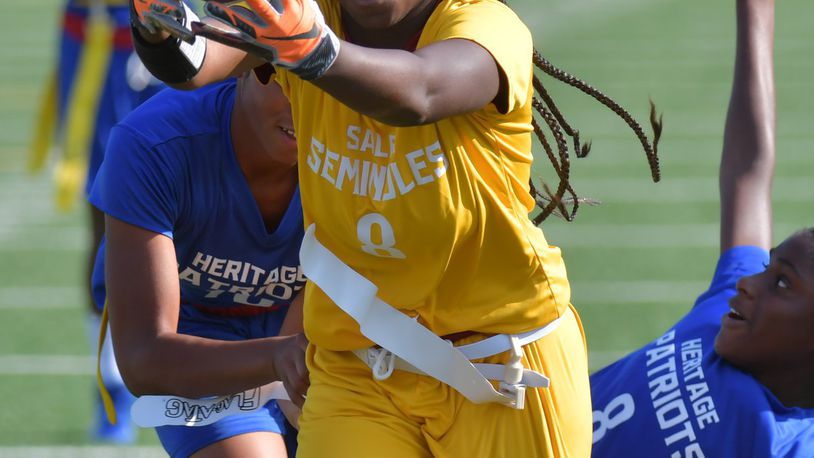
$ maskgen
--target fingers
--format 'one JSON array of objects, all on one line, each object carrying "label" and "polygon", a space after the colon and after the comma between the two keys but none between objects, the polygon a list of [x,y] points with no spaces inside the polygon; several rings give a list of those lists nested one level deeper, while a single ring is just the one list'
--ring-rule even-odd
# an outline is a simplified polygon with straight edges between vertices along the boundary
[{"label": "fingers", "polygon": [[291,401],[298,406],[302,406],[304,402],[306,393],[310,384],[308,370],[305,361],[305,350],[307,346],[307,340],[302,333],[292,336],[282,337],[278,338],[279,346],[277,346],[272,356],[273,363],[276,375],[283,383]]},{"label": "fingers", "polygon": [[[220,23],[223,27],[215,27],[206,23],[197,21],[192,22],[191,29],[194,34],[209,39],[227,46],[239,49],[272,63],[277,61],[276,49],[260,46],[252,35],[248,34],[232,23],[229,15],[221,16],[210,13],[210,15]],[[242,23],[244,27],[247,24]]]},{"label": "fingers", "polygon": [[284,13],[285,9],[282,0],[246,0],[246,3],[258,14],[265,19],[268,19],[280,16]]},{"label": "fingers", "polygon": [[193,43],[195,37],[191,30],[185,25],[188,22],[187,11],[195,15],[189,10],[178,0],[133,0],[131,3],[131,14],[135,14],[138,22],[144,30],[151,35],[161,35],[161,39],[167,38],[167,34],[181,39],[191,44]]},{"label": "fingers", "polygon": [[245,46],[247,44],[242,36],[242,32],[234,29],[229,30],[211,26],[212,25],[202,22],[196,21],[191,24],[192,32],[196,35],[221,43],[228,46],[237,47]]},{"label": "fingers", "polygon": [[130,12],[131,16],[135,15],[138,23],[147,33],[155,35],[159,32],[154,25],[145,17],[145,13],[150,11],[148,2],[145,0],[131,0],[130,4],[131,8]]},{"label": "fingers", "polygon": [[144,12],[144,18],[154,27],[156,26],[166,32],[191,44],[195,41],[195,36],[192,30],[188,29],[179,23],[175,14],[166,14],[153,11]]},{"label": "fingers", "polygon": [[210,15],[234,28],[238,29],[247,34],[252,36],[256,35],[256,29],[262,28],[266,25],[261,17],[254,11],[246,7],[241,1],[239,5],[233,5],[230,3],[223,3],[212,1],[207,1],[204,5],[206,11]]},{"label": "fingers", "polygon": [[289,373],[285,374],[283,383],[291,401],[299,407],[301,407],[304,403],[309,385],[310,385],[307,370],[303,371],[301,367],[296,367]]},{"label": "fingers", "polygon": [[289,381],[286,385],[292,401],[296,404],[301,407],[304,402],[307,391],[310,384],[310,380],[305,358],[305,346],[301,346],[304,341],[307,346],[307,341],[302,334],[295,336],[297,348],[293,356],[292,366],[286,375]]}]

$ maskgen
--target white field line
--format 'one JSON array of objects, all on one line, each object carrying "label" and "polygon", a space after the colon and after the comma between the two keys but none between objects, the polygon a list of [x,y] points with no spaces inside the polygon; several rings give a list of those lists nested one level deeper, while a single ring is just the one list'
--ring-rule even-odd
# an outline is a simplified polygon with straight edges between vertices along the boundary
[{"label": "white field line", "polygon": [[[655,248],[715,248],[719,246],[719,227],[717,223],[713,224],[702,223],[696,224],[590,224],[577,222],[572,224],[556,224],[542,225],[549,243],[567,250],[571,247],[599,247],[648,249]],[[790,223],[776,223],[774,227],[775,240],[781,240],[797,230],[801,229],[805,225]]]},{"label": "white field line", "polygon": [[[705,223],[677,224],[600,224],[577,222],[573,224],[559,224],[555,221],[544,225],[546,237],[551,244],[565,248],[572,247],[607,247],[630,248],[700,248],[717,247],[719,243],[719,228],[717,224]],[[0,253],[12,253],[20,251],[61,251],[72,252],[84,250],[89,244],[87,230],[79,227],[27,228],[25,238],[21,240],[15,237],[4,238],[3,233],[22,231],[22,227],[15,228],[0,225]],[[779,241],[805,225],[801,223],[778,223],[774,225],[774,231]]]},{"label": "white field line", "polygon": [[659,281],[572,281],[571,285],[572,291],[572,301],[578,308],[583,304],[591,303],[604,305],[669,303],[680,306],[686,305],[687,311],[692,306],[696,298],[709,287],[709,282]]},{"label": "white field line", "polygon": [[[676,281],[572,281],[573,301],[578,305],[584,303],[619,304],[632,303],[658,303],[673,302],[680,305],[681,301],[693,300],[708,287],[708,282]],[[77,308],[84,303],[84,293],[80,287],[26,287],[0,286],[0,310],[26,309],[31,310],[45,310]],[[687,303],[688,308],[693,304]]]},{"label": "white field line", "polygon": [[86,234],[87,228],[83,226],[74,224],[68,226],[55,224],[66,217],[57,212],[53,197],[51,179],[46,172],[38,176],[6,174],[0,174],[0,195],[4,196],[0,204],[0,212],[3,216],[0,222],[0,253],[31,249],[57,250],[62,251],[67,250],[72,251],[83,250],[89,242]]},{"label": "white field line", "polygon": [[[524,22],[535,34],[535,42],[544,43],[563,34],[577,35],[581,29],[596,27],[600,24],[610,22],[631,12],[656,3],[655,0],[552,0],[545,1],[532,0],[510,2],[512,8]],[[672,0],[660,0],[666,2]],[[590,10],[590,14],[585,13]]]},{"label": "white field line", "polygon": [[112,457],[121,458],[152,458],[167,457],[166,453],[161,447],[138,446],[2,446],[0,450],[0,457],[17,458],[108,458]]},{"label": "white field line", "polygon": [[640,224],[586,224],[582,225],[578,223],[572,224],[543,226],[546,238],[550,244],[558,246],[565,250],[575,247],[641,248],[694,247],[717,247],[719,243],[719,229],[717,224],[684,224],[680,225]]},{"label": "white field line", "polygon": [[[27,223],[34,216],[45,215],[45,209],[50,208],[50,215],[54,214],[53,208],[54,206],[53,199],[43,193],[43,189],[49,189],[50,178],[44,176],[28,177],[23,179],[2,174],[0,178],[0,195],[4,196],[0,205],[0,210],[3,216],[2,220],[3,226],[21,226]],[[0,234],[0,239],[5,239],[9,234],[5,232]]]},{"label": "white field line", "polygon": [[85,376],[95,374],[95,356],[57,355],[15,355],[0,355],[0,375],[39,375],[62,376]]},{"label": "white field line", "polygon": [[[70,225],[58,224],[67,217],[57,211],[54,200],[52,179],[49,170],[33,176],[23,171],[17,173],[6,173],[0,174],[0,209],[0,214],[4,216],[0,222],[0,254],[6,252],[11,253],[22,250],[73,251],[84,251],[89,244],[88,228],[83,224],[75,224],[72,220]],[[78,202],[74,211],[80,211],[82,203]]]},{"label": "white field line", "polygon": [[[619,136],[617,131],[596,130],[590,132],[590,137],[597,146],[597,154],[592,154],[585,158],[571,158],[577,171],[573,173],[575,178],[589,171],[608,166],[622,166],[648,177],[647,167],[644,160],[632,155],[627,146],[635,141],[625,136]],[[722,131],[707,135],[694,134],[692,138],[679,137],[674,141],[682,146],[673,146],[674,151],[660,152],[663,176],[668,179],[677,174],[672,167],[691,166],[711,176],[717,174],[720,151],[710,150],[709,144],[719,145],[723,136]],[[809,153],[814,136],[810,137],[778,139],[787,143],[783,148],[782,156],[777,159],[782,172],[784,168],[807,167],[814,165],[814,156]],[[549,167],[541,147],[534,144],[535,167]],[[602,154],[606,149],[615,153]],[[777,179],[782,179],[783,175],[776,175]],[[675,89],[676,84],[671,83],[671,87]],[[637,159],[643,162],[636,163]]]},{"label": "white field line", "polygon": [[[42,227],[28,221],[23,230],[23,226],[12,226],[0,224],[0,252],[6,252],[40,250],[52,252],[57,251],[80,252],[85,250],[90,244],[90,237],[88,229],[84,227],[74,226],[63,227],[55,226]],[[4,233],[8,233],[9,237],[3,237]]]},{"label": "white field line", "polygon": [[[0,360],[0,377],[7,376],[85,376],[89,377],[95,375],[95,356],[43,355],[1,355]],[[589,363],[592,370],[597,370],[619,359],[633,350],[609,350],[593,351],[589,350]],[[5,449],[0,446],[0,457],[18,455],[8,455],[4,454]]]},{"label": "white field line", "polygon": [[[604,178],[594,177],[581,179],[574,176],[573,184],[581,196],[594,198],[604,202],[629,203],[643,202],[648,203],[715,203],[719,202],[717,177],[697,177],[665,178],[661,183],[654,183],[646,176],[631,178]],[[775,202],[814,202],[814,188],[811,177],[776,177],[774,181],[773,198]]]},{"label": "white field line", "polygon": [[86,302],[84,290],[77,286],[64,287],[54,286],[41,286],[29,287],[7,286],[0,286],[0,310],[9,309],[48,310],[58,309],[79,308]]}]

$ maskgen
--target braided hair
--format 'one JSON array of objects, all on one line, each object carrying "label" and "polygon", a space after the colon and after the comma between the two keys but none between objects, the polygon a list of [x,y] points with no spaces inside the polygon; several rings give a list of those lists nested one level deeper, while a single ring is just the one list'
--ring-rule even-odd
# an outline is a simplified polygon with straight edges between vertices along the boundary
[{"label": "braided hair", "polygon": [[[580,138],[580,132],[568,123],[543,84],[541,79],[535,74],[532,81],[535,92],[531,105],[547,127],[553,137],[557,152],[555,153],[536,117],[532,116],[532,126],[535,134],[542,145],[559,179],[558,187],[553,192],[544,182],[540,191],[530,179],[530,192],[541,211],[532,221],[538,226],[552,213],[572,222],[581,202],[587,201],[578,197],[570,183],[570,155],[566,135],[572,140],[575,153],[580,158],[587,156],[591,148],[591,142],[583,143]],[[650,122],[654,133],[652,143],[644,132],[640,124],[622,107],[608,96],[584,81],[556,67],[534,48],[532,59],[536,67],[555,79],[576,88],[592,97],[610,109],[625,121],[637,136],[645,152],[650,168],[652,178],[654,182],[660,181],[660,171],[657,146],[662,132],[663,121],[661,116],[657,116],[654,103],[650,101]],[[499,0],[506,5],[507,0]]]}]

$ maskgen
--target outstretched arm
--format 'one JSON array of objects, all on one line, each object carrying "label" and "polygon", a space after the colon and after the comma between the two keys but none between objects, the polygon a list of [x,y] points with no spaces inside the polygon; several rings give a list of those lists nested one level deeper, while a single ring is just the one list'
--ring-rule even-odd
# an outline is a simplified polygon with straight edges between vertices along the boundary
[{"label": "outstretched arm", "polygon": [[737,36],[735,66],[733,85],[726,121],[723,150],[719,172],[721,207],[721,252],[738,245],[752,245],[769,249],[771,245],[771,189],[774,170],[776,118],[773,60],[775,0],[737,0]]},{"label": "outstretched arm", "polygon": [[[509,83],[496,57],[483,45],[464,38],[475,26],[462,20],[450,37],[422,47],[414,52],[397,49],[382,49],[369,43],[363,47],[339,40],[325,23],[314,0],[245,0],[250,8],[220,0],[206,2],[207,13],[223,22],[218,31],[209,26],[194,22],[191,27],[197,34],[246,50],[296,74],[309,81],[354,110],[386,124],[408,126],[430,123],[448,117],[478,110],[492,102],[503,112],[511,108]],[[516,17],[508,14],[498,14],[490,19],[504,29],[505,42],[513,43],[505,63],[514,64],[514,58],[521,56],[531,70],[532,38]],[[426,1],[401,20],[398,26],[420,32],[422,20],[428,18],[435,3]],[[397,27],[393,25],[376,31],[383,37],[380,46]],[[495,40],[481,29],[480,42],[495,44]],[[350,22],[358,20],[351,11],[345,10]],[[457,78],[449,75],[466,75]]]},{"label": "outstretched arm", "polygon": [[[333,66],[320,78],[313,83],[355,110],[385,123],[406,126],[429,123],[447,117],[480,109],[498,97],[500,73],[496,62],[486,49],[471,41],[460,39],[453,39],[431,44],[414,52],[386,49],[371,49],[343,42],[341,50]],[[450,78],[449,75],[467,75],[467,78]]]}]

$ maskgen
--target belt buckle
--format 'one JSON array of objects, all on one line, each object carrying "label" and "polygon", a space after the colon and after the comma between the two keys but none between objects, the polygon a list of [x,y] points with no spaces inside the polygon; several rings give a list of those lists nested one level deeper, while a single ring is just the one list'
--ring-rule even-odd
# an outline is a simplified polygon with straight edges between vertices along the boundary
[{"label": "belt buckle", "polygon": [[506,397],[508,406],[518,410],[523,410],[525,397],[526,385],[520,384],[511,384],[504,382],[500,382],[499,387],[499,392]]}]

